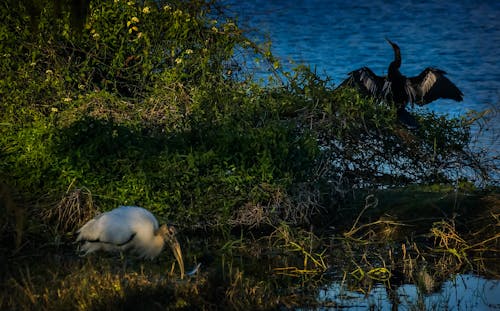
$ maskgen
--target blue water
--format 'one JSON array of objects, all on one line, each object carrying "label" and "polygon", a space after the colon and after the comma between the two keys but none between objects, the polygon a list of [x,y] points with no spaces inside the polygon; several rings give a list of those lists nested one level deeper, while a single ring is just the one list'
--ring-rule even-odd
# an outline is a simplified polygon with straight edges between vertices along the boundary
[{"label": "blue water", "polygon": [[[394,295],[398,297],[395,304],[394,296],[391,300],[385,287],[382,285],[375,286],[369,293],[364,294],[347,290],[343,284],[339,282],[333,283],[319,292],[318,301],[326,305],[338,307],[339,310],[351,311],[360,310],[378,310],[382,311],[397,310],[434,310],[481,311],[496,310],[500,309],[500,280],[489,280],[469,274],[470,275],[457,275],[452,279],[442,284],[439,291],[434,293],[424,293],[417,286],[410,284],[406,284],[398,287]],[[320,310],[330,310],[326,308],[317,308]]]},{"label": "blue water", "polygon": [[[337,84],[346,78],[346,73],[363,66],[369,66],[376,74],[384,75],[393,56],[393,51],[383,38],[387,37],[397,43],[402,51],[403,63],[400,71],[407,76],[416,76],[427,66],[434,66],[446,71],[449,77],[464,93],[464,101],[459,103],[449,100],[438,100],[424,107],[439,113],[455,116],[464,114],[471,110],[479,111],[500,107],[500,1],[385,1],[377,0],[364,2],[350,1],[304,0],[299,1],[269,0],[243,1],[231,0],[226,2],[238,17],[241,26],[256,29],[253,39],[260,38],[263,33],[269,34],[273,44],[273,51],[282,61],[285,68],[291,68],[296,64],[308,64],[324,77],[329,76]],[[478,147],[487,148],[492,156],[500,154],[500,115],[497,111],[491,118],[488,131],[481,134]]]}]

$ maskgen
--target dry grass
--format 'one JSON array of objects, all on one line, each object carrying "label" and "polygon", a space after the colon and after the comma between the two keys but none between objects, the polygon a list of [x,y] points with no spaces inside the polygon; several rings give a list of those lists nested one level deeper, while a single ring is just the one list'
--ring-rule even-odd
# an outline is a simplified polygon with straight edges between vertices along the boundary
[{"label": "dry grass", "polygon": [[42,218],[44,222],[52,225],[56,232],[66,233],[69,232],[74,232],[87,221],[95,216],[98,212],[96,206],[94,205],[91,192],[86,188],[74,188],[72,183],[68,188],[66,193],[56,206],[47,208],[42,211]]},{"label": "dry grass", "polygon": [[198,296],[205,281],[204,277],[182,281],[177,276],[170,273],[164,264],[136,264],[126,269],[120,264],[118,258],[103,258],[77,259],[69,260],[65,257],[65,262],[58,262],[57,256],[47,255],[42,266],[35,264],[20,266],[8,276],[2,285],[4,289],[0,295],[0,309],[19,310],[27,309],[46,310],[118,310],[139,308],[155,310],[167,308],[176,309],[191,305],[193,297],[198,297],[198,301],[202,300],[203,296]]},{"label": "dry grass", "polygon": [[298,186],[293,196],[280,188],[274,188],[269,185],[261,184],[259,190],[270,195],[267,204],[253,203],[249,202],[234,211],[232,217],[228,220],[228,224],[235,226],[244,226],[250,228],[266,226],[277,227],[282,222],[297,224],[310,224],[312,216],[317,215],[324,211],[318,202],[320,201],[319,192],[308,189],[306,185]]},{"label": "dry grass", "polygon": [[[327,270],[326,255],[327,249],[323,245],[322,241],[312,231],[299,230],[295,230],[283,223],[279,226],[269,235],[268,240],[273,249],[279,249],[289,254],[293,254],[295,258],[294,262],[297,261],[297,265],[292,264],[281,267],[276,267],[272,270],[278,274],[292,276],[310,276],[321,275]],[[325,248],[321,249],[322,246]]]}]

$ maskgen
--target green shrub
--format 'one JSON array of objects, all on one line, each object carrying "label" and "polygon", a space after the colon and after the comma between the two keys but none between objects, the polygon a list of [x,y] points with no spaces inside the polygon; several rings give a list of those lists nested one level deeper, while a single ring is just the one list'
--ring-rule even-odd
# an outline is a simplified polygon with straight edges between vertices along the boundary
[{"label": "green shrub", "polygon": [[[0,90],[0,179],[21,195],[17,199],[40,210],[53,208],[70,187],[89,189],[97,206],[106,211],[120,204],[141,205],[151,209],[162,218],[188,226],[207,226],[233,224],[235,215],[245,209],[262,208],[269,219],[308,221],[309,211],[317,212],[317,206],[328,206],[354,187],[454,181],[457,162],[464,168],[485,170],[481,163],[472,161],[477,156],[467,149],[470,125],[467,120],[439,118],[431,114],[417,116],[423,125],[418,132],[409,132],[396,122],[394,107],[363,98],[352,90],[335,90],[332,84],[304,66],[292,72],[281,72],[279,77],[265,85],[255,82],[254,73],[239,60],[259,57],[276,73],[280,65],[265,46],[250,42],[235,21],[225,16],[215,1],[91,1],[86,21],[80,29],[72,27],[69,11],[56,15],[51,1],[43,1],[37,23],[31,23],[29,10],[22,2],[8,1],[0,4],[1,13],[7,20],[0,25],[1,69]],[[32,210],[31,216],[38,223],[39,211]],[[303,209],[308,213],[283,211],[292,208]]]}]

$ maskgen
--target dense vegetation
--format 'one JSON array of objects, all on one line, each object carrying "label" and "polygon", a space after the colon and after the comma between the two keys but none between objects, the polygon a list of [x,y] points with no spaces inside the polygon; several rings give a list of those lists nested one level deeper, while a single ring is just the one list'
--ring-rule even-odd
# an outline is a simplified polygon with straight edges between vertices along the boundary
[{"label": "dense vegetation", "polygon": [[455,188],[489,185],[491,164],[485,157],[468,149],[474,115],[451,119],[430,113],[416,115],[422,126],[416,131],[409,131],[397,122],[394,107],[363,98],[353,90],[335,90],[332,84],[304,66],[292,72],[284,71],[270,52],[268,43],[257,43],[248,39],[248,33],[238,27],[237,20],[226,15],[216,1],[95,1],[91,4],[83,27],[72,26],[69,11],[62,10],[57,14],[52,1],[42,1],[40,15],[35,22],[23,2],[7,1],[0,4],[3,22],[0,26],[0,208],[1,253],[8,254],[68,237],[97,210],[108,210],[122,204],[143,206],[150,209],[162,220],[168,220],[184,228],[227,229],[242,226],[276,225],[284,222],[296,225],[309,224],[317,215],[330,215],[330,221],[335,220],[335,212],[357,190],[370,191],[384,186],[397,187],[415,184],[449,184]]}]

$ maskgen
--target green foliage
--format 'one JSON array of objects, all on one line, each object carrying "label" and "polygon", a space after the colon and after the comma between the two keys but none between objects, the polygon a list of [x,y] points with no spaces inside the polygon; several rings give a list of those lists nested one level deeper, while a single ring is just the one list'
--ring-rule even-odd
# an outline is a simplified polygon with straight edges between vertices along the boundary
[{"label": "green foliage", "polygon": [[[327,206],[353,187],[451,181],[450,168],[461,159],[471,160],[460,164],[476,170],[474,156],[466,150],[470,125],[466,120],[441,118],[431,114],[418,116],[422,125],[418,132],[409,132],[396,122],[394,107],[361,97],[353,90],[335,90],[331,84],[304,66],[277,76],[286,80],[285,85],[270,81],[265,87],[253,81],[253,73],[238,60],[255,56],[268,65],[275,74],[280,65],[268,50],[249,41],[233,20],[224,15],[216,3],[209,1],[96,1],[91,1],[86,21],[81,29],[73,29],[69,12],[55,14],[51,2],[45,3],[35,24],[31,23],[31,10],[18,1],[2,2],[0,10],[6,21],[0,27],[1,69],[0,90],[0,179],[18,192],[22,202],[37,202],[40,208],[52,208],[72,184],[90,190],[97,206],[105,210],[123,204],[146,206],[163,218],[188,226],[209,226],[226,223],[240,211],[249,207],[267,208],[282,218],[290,207],[317,212],[316,206]],[[303,212],[300,221],[307,221],[310,214]]]},{"label": "green foliage", "polygon": [[195,1],[185,4],[181,1],[161,1],[137,3],[133,1],[96,1],[91,2],[87,20],[81,31],[71,30],[69,13],[54,14],[53,1],[44,2],[37,25],[30,23],[31,8],[18,1],[7,1],[0,6],[0,12],[6,19],[0,29],[2,57],[0,61],[0,68],[5,75],[0,86],[0,96],[9,95],[7,102],[13,110],[26,105],[46,112],[54,108],[64,108],[79,95],[96,90],[105,90],[126,96],[140,98],[151,88],[162,87],[171,82],[178,82],[194,84],[215,83],[224,79],[225,63],[232,58],[235,46],[247,42],[233,21],[218,16],[215,5],[209,2]]}]

